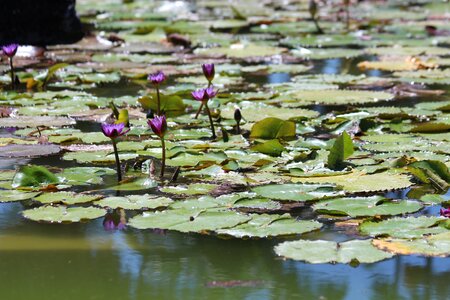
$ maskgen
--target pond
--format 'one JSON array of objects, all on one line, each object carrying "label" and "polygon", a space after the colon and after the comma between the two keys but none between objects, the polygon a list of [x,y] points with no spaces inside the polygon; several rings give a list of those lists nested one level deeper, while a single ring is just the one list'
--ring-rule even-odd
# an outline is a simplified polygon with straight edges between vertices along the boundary
[{"label": "pond", "polygon": [[[77,44],[50,46],[43,57],[13,56],[17,83],[12,87],[7,59],[0,78],[0,283],[2,299],[292,299],[447,299],[450,292],[450,219],[450,171],[449,64],[450,48],[449,8],[436,1],[407,2],[394,0],[379,6],[364,2],[350,5],[350,28],[345,29],[345,6],[341,2],[329,7],[319,3],[319,23],[325,33],[319,35],[310,19],[307,1],[223,3],[219,1],[109,1],[79,0],[77,10],[90,34]],[[216,66],[212,86],[217,95],[207,96],[208,72],[201,69],[204,62]],[[160,108],[168,129],[159,133],[155,122]],[[147,74],[165,73],[162,83],[152,83]],[[429,23],[441,30],[429,37],[423,27]],[[119,129],[113,138],[104,129],[115,122]],[[209,107],[194,118],[201,104]],[[112,144],[118,147],[119,169]],[[202,94],[198,100],[192,90]]]}]

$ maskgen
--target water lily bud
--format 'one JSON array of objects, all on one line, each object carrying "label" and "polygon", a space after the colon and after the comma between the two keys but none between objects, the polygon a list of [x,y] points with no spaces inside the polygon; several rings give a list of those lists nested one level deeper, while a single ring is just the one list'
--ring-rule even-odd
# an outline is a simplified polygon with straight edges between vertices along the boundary
[{"label": "water lily bud", "polygon": [[234,113],[234,118],[237,124],[239,124],[241,122],[242,118],[241,112],[240,109],[236,109]]},{"label": "water lily bud", "polygon": [[148,120],[148,124],[154,133],[161,138],[163,138],[167,130],[167,123],[166,118],[163,114],[162,116],[156,116],[152,119]]},{"label": "water lily bud", "polygon": [[2,50],[4,54],[10,58],[14,57],[16,53],[19,46],[18,44],[10,44],[8,45],[2,46]]},{"label": "water lily bud", "polygon": [[203,73],[206,78],[209,82],[212,82],[214,78],[215,74],[215,65],[213,64],[202,64],[202,67]]}]

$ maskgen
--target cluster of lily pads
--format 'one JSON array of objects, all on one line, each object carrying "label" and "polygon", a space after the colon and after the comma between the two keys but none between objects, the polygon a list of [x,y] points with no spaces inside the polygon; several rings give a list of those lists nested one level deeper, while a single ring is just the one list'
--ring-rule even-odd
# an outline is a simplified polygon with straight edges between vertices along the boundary
[{"label": "cluster of lily pads", "polygon": [[[337,22],[342,7],[321,7],[315,11],[307,2],[294,2],[285,11],[270,4],[250,1],[228,4],[211,1],[199,3],[195,12],[187,4],[169,15],[157,4],[140,1],[124,4],[113,1],[82,1],[78,9],[84,21],[96,27],[96,38],[88,37],[76,45],[50,47],[45,60],[15,57],[15,73],[11,78],[8,64],[1,71],[0,126],[6,129],[0,139],[0,156],[6,160],[20,159],[22,168],[0,170],[0,202],[20,201],[25,207],[22,213],[25,218],[41,222],[64,223],[84,221],[104,217],[105,229],[159,229],[242,238],[286,238],[275,247],[276,255],[314,263],[370,263],[400,254],[450,256],[450,226],[448,205],[450,136],[449,61],[449,23],[440,19],[441,7],[437,1],[427,1],[416,4],[428,11],[428,15],[395,0],[389,10],[370,3],[346,6],[352,17],[348,22]],[[311,232],[338,231],[348,235],[348,242],[318,240]],[[425,24],[441,29],[433,37],[424,29]],[[317,28],[310,20],[310,12],[325,33],[317,34]],[[11,79],[17,77],[15,91],[11,87]],[[338,73],[326,69],[337,64]]]}]

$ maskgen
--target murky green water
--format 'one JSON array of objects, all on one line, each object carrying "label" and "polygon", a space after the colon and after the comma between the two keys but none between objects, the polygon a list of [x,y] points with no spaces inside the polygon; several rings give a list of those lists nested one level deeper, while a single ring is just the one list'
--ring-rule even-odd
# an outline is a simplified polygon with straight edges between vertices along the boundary
[{"label": "murky green water", "polygon": [[[28,221],[21,217],[22,203],[0,204],[0,299],[41,299],[45,300],[60,299],[256,299],[449,299],[450,258],[427,258],[411,256],[400,256],[378,263],[358,266],[321,264],[315,265],[292,261],[285,261],[276,257],[272,247],[281,239],[240,240],[236,239],[222,239],[212,236],[155,231],[139,231],[131,228],[121,231],[104,231],[101,219],[85,224],[51,225]],[[324,226],[322,231],[303,236],[339,241],[352,239],[351,233],[343,233],[332,227]],[[339,73],[347,63],[341,60],[328,60],[323,64],[316,64],[315,71],[325,73]],[[58,157],[48,160],[37,159],[32,162],[62,167],[74,163],[63,162]],[[281,82],[290,80],[288,75],[280,73],[261,79],[267,82]],[[0,167],[4,169],[11,169],[18,164],[24,164],[28,161],[3,160]],[[95,130],[91,123],[79,123],[78,128],[87,131]],[[429,207],[420,214],[437,214],[437,208]],[[97,91],[103,96],[108,94],[108,88]],[[325,107],[316,107],[320,111],[326,111]],[[358,73],[354,69],[349,73]]]},{"label": "murky green water", "polygon": [[[132,230],[104,232],[101,220],[85,224],[58,225],[38,224],[25,220],[19,215],[21,204],[2,204],[0,208],[0,283],[2,299],[212,299],[216,298],[227,299],[447,299],[450,292],[448,281],[450,274],[450,258],[430,258],[398,256],[386,261],[369,265],[361,265],[355,268],[347,265],[313,265],[292,261],[284,261],[276,258],[272,249],[278,240],[256,240],[222,239],[194,234],[166,233]],[[341,239],[345,237],[325,230],[320,238]]]}]

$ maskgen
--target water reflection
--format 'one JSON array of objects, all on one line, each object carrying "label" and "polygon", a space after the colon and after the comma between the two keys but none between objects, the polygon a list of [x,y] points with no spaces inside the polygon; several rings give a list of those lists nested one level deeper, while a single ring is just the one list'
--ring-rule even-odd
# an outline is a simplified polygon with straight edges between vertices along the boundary
[{"label": "water reflection", "polygon": [[[18,214],[20,204],[2,205],[0,228],[0,283],[3,299],[207,299],[217,297],[239,299],[283,299],[292,298],[313,299],[361,299],[361,295],[368,299],[445,299],[450,291],[447,282],[450,271],[450,259],[442,258],[399,257],[371,265],[361,265],[355,268],[345,265],[314,265],[278,259],[272,249],[278,240],[254,240],[222,239],[194,234],[189,235],[171,232],[166,234],[150,231],[124,230],[104,231],[101,219],[87,224],[58,225],[38,224],[22,220]],[[255,281],[261,284],[226,288],[207,286],[212,281],[225,282],[234,280]],[[8,243],[16,243],[19,236],[24,236],[29,243],[50,243],[48,247],[22,244],[22,248],[14,247],[14,251],[8,250]]]}]

